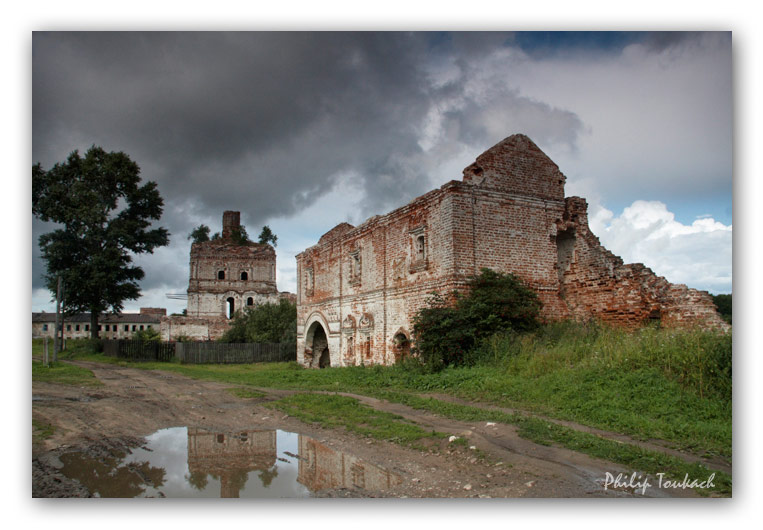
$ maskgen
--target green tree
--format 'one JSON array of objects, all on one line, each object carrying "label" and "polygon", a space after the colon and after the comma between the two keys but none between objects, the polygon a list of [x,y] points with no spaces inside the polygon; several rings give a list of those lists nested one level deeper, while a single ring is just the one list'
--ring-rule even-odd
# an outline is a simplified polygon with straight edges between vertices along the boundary
[{"label": "green tree", "polygon": [[229,329],[220,340],[223,342],[240,343],[248,342],[255,343],[296,343],[296,320],[297,316],[295,304],[286,299],[281,299],[278,304],[268,303],[245,308],[246,310],[237,312]]},{"label": "green tree", "polygon": [[58,223],[62,227],[39,237],[39,244],[47,269],[44,279],[52,293],[56,292],[57,277],[61,275],[65,288],[66,313],[91,312],[91,337],[98,338],[98,315],[108,310],[120,314],[125,300],[135,300],[141,295],[138,283],[144,276],[143,270],[132,263],[134,254],[153,253],[153,249],[169,244],[169,232],[163,228],[151,228],[152,221],[159,220],[163,211],[163,201],[154,182],[141,183],[139,166],[123,152],[107,152],[93,145],[82,158],[77,150],[72,152],[64,163],[58,163],[46,172],[39,163],[32,167],[32,212],[38,219]]},{"label": "green tree", "polygon": [[207,225],[202,224],[197,227],[189,234],[188,239],[195,243],[199,243],[209,241],[210,237],[209,238],[210,229]]},{"label": "green tree", "polygon": [[240,225],[240,226],[232,228],[231,233],[231,238],[233,242],[239,245],[246,245],[250,243],[247,232],[244,225]]},{"label": "green tree", "polygon": [[732,294],[721,294],[717,295],[712,295],[713,301],[721,317],[725,320],[730,324],[732,323]]},{"label": "green tree", "polygon": [[446,366],[463,364],[467,361],[469,353],[477,347],[481,341],[497,333],[509,331],[524,331],[536,328],[541,305],[536,293],[524,285],[519,278],[511,274],[498,273],[484,267],[480,274],[471,278],[468,283],[469,290],[467,295],[454,294],[450,301],[435,293],[413,319],[414,355],[429,369],[438,370]]},{"label": "green tree", "polygon": [[270,244],[274,247],[278,246],[277,245],[277,237],[271,230],[268,225],[265,225],[260,233],[258,242],[261,244]]}]

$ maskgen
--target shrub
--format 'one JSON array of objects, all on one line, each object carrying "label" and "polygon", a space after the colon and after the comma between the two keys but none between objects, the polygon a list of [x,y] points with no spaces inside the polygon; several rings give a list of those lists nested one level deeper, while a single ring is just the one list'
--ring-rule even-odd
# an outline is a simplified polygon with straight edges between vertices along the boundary
[{"label": "shrub", "polygon": [[713,300],[718,312],[724,320],[730,324],[732,323],[732,294],[721,294],[717,295],[712,295]]},{"label": "shrub", "polygon": [[427,304],[413,317],[414,356],[429,369],[435,371],[447,366],[474,363],[474,348],[496,333],[533,330],[538,326],[538,317],[541,306],[536,294],[512,274],[498,273],[489,269],[482,269],[480,275],[470,278],[468,285],[469,291],[467,295],[454,294],[455,303],[451,304],[439,294],[433,293]]},{"label": "shrub", "polygon": [[149,328],[144,330],[140,330],[134,333],[131,340],[150,341],[161,341],[161,335],[159,331],[153,328]]},{"label": "shrub", "polygon": [[282,298],[277,304],[268,303],[248,308],[242,312],[237,312],[230,328],[221,338],[220,342],[239,343],[296,343],[296,304]]}]

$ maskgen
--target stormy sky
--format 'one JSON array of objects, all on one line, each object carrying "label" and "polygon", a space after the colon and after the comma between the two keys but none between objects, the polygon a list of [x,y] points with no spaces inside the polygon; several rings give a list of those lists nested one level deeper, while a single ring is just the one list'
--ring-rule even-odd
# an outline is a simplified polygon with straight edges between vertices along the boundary
[{"label": "stormy sky", "polygon": [[[278,289],[295,292],[296,254],[317,242],[319,236],[343,220],[355,224],[404,204],[423,193],[456,178],[482,152],[512,133],[527,133],[567,176],[566,194],[588,198],[591,227],[605,246],[629,262],[642,262],[671,281],[718,293],[732,292],[732,58],[730,33],[645,32],[451,32],[202,32],[35,32],[32,39],[32,158],[47,170],[77,148],[82,153],[92,145],[127,153],[140,166],[143,179],[156,181],[166,206],[160,224],[171,232],[171,245],[136,259],[144,269],[143,298],[125,303],[127,312],[152,305],[181,312],[186,302],[168,299],[165,294],[186,292],[191,230],[202,223],[219,232],[223,210],[238,210],[253,239],[267,223],[278,236]],[[44,286],[37,238],[53,227],[33,219],[32,310],[54,310]]]}]

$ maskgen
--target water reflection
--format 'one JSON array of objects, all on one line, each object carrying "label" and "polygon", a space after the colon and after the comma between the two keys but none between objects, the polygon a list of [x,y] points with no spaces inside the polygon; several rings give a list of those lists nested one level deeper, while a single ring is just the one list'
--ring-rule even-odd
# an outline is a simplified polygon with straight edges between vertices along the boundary
[{"label": "water reflection", "polygon": [[348,454],[336,451],[310,437],[283,431],[246,430],[235,432],[215,432],[197,428],[180,427],[161,430],[147,437],[147,444],[128,453],[96,458],[79,453],[69,453],[61,456],[63,474],[78,480],[96,496],[107,497],[203,497],[256,498],[309,497],[314,492],[329,488],[359,488],[369,491],[380,491],[401,483],[399,476]]},{"label": "water reflection", "polygon": [[251,472],[258,471],[263,486],[267,489],[278,474],[276,463],[277,455],[277,431],[243,431],[235,434],[214,432],[189,428],[187,438],[188,467],[189,473],[188,482],[198,490],[204,490],[208,485],[208,474],[220,482],[220,498],[235,498],[240,496],[240,491],[244,488]]}]

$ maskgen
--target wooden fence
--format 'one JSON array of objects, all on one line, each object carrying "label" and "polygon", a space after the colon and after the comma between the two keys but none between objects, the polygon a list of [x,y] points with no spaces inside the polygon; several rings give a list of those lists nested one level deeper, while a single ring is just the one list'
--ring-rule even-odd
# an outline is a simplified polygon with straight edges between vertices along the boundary
[{"label": "wooden fence", "polygon": [[235,363],[278,362],[296,361],[296,344],[280,343],[231,343],[209,342],[185,342],[176,344],[176,354],[181,363],[197,364],[216,363],[222,364]]},{"label": "wooden fence", "polygon": [[296,361],[296,344],[280,343],[273,344],[204,342],[169,342],[126,340],[102,340],[105,355],[133,361],[151,361],[170,362],[176,358],[182,363],[191,364],[219,364]]},{"label": "wooden fence", "polygon": [[139,340],[102,340],[103,344],[104,354],[110,356],[133,361],[149,361],[170,362],[176,356],[175,346],[176,342],[143,341]]}]

